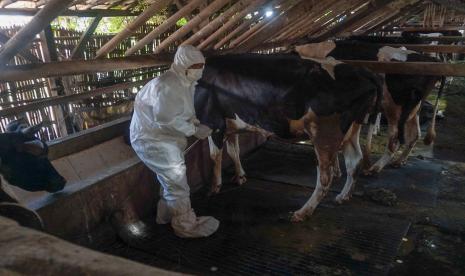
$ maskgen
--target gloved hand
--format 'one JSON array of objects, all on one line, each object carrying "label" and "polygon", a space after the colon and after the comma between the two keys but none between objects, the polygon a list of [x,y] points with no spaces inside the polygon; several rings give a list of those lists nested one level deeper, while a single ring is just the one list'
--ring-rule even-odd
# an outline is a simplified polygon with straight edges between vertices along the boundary
[{"label": "gloved hand", "polygon": [[196,132],[194,134],[195,137],[199,139],[204,139],[211,135],[212,131],[208,126],[201,124],[196,127]]},{"label": "gloved hand", "polygon": [[196,126],[199,126],[200,125],[200,121],[196,118],[194,117],[189,121],[192,123]]}]

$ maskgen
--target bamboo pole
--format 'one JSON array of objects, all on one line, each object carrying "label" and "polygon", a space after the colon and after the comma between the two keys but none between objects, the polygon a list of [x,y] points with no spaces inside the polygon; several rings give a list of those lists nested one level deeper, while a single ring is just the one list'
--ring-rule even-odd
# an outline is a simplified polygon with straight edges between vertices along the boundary
[{"label": "bamboo pole", "polygon": [[[26,50],[22,50],[17,54],[19,55],[30,62],[35,63],[37,63],[42,62],[39,59],[28,51]],[[11,38],[8,36],[0,31],[0,44],[5,44]]]},{"label": "bamboo pole", "polygon": [[306,6],[312,4],[304,0],[297,0],[291,4],[282,11],[282,13],[274,17],[266,26],[255,33],[253,37],[235,49],[234,48],[234,52],[247,52],[251,51],[261,43],[270,37],[270,34],[272,34],[283,27],[290,19],[298,16],[302,16],[308,12],[312,8],[310,7]]},{"label": "bamboo pole", "polygon": [[75,47],[72,52],[70,58],[71,59],[81,58],[83,53],[84,48],[86,44],[89,40],[96,29],[102,18],[98,16],[93,19],[91,23],[87,29],[82,35],[80,39]]},{"label": "bamboo pole", "polygon": [[233,48],[240,44],[244,41],[254,33],[263,27],[272,20],[272,18],[263,16],[265,17],[263,18],[262,19],[262,20],[255,24],[243,33],[234,39],[229,43],[228,48]]},{"label": "bamboo pole", "polygon": [[3,117],[17,114],[23,112],[31,111],[50,106],[53,106],[67,104],[81,100],[90,98],[113,92],[119,90],[128,89],[134,87],[145,85],[149,80],[142,80],[142,81],[122,83],[106,87],[96,89],[92,91],[88,92],[69,95],[61,96],[57,96],[41,100],[38,100],[24,105],[7,108],[0,110],[0,117]]},{"label": "bamboo pole", "polygon": [[[74,10],[66,9],[59,15],[64,16],[91,17],[101,16],[104,17],[109,17],[132,16],[136,16],[140,14],[139,12],[134,12],[126,10],[97,9],[85,10]],[[0,15],[10,15],[19,16],[17,15],[26,16],[33,16],[38,13],[42,9],[32,8],[0,8]]]},{"label": "bamboo pole", "polygon": [[140,40],[132,47],[125,52],[125,57],[133,54],[142,48],[149,43],[158,36],[168,30],[172,26],[181,18],[188,14],[189,14],[206,0],[192,0],[185,6],[165,21],[159,26]]},{"label": "bamboo pole", "polygon": [[254,12],[257,8],[259,6],[266,2],[266,0],[254,0],[248,7],[235,15],[232,18],[216,31],[208,37],[201,43],[196,47],[201,50],[206,48],[213,42],[221,36],[227,32],[248,14]]},{"label": "bamboo pole", "polygon": [[71,75],[83,74],[121,70],[136,69],[159,66],[165,66],[171,64],[173,58],[173,54],[160,54],[158,55],[145,55],[117,58],[93,60],[78,60],[55,62],[36,64],[31,64],[11,66],[6,66],[1,69],[0,81],[17,81],[48,77]]},{"label": "bamboo pole", "polygon": [[119,43],[130,36],[132,34],[142,25],[148,20],[155,14],[168,5],[172,0],[157,0],[151,5],[146,9],[136,18],[130,23],[129,23],[127,27],[121,31],[105,44],[97,51],[96,58],[100,58],[106,55],[117,47]]},{"label": "bamboo pole", "polygon": [[7,42],[0,50],[0,66],[7,64],[16,54],[27,46],[29,42],[31,42],[38,33],[42,30],[57,16],[64,10],[68,7],[69,4],[73,2],[73,0],[50,0],[50,2],[33,17],[30,22],[26,25]]},{"label": "bamboo pole", "polygon": [[19,0],[0,0],[0,8],[4,8],[13,3],[17,2]]},{"label": "bamboo pole", "polygon": [[190,37],[180,45],[194,45],[200,40],[206,36],[214,32],[220,26],[225,23],[228,19],[239,11],[243,9],[247,6],[251,4],[253,0],[241,0],[237,2],[226,11],[217,17],[203,28],[196,32]]},{"label": "bamboo pole", "polygon": [[189,21],[183,26],[164,40],[158,46],[154,51],[154,54],[159,53],[165,49],[170,45],[176,41],[183,38],[185,36],[202,22],[207,19],[212,14],[216,12],[227,4],[231,0],[215,0],[191,20]]},{"label": "bamboo pole", "polygon": [[242,23],[236,28],[213,46],[213,49],[216,50],[220,48],[224,45],[239,33],[246,29],[247,28],[254,22],[262,16],[260,14],[256,14],[258,15],[254,15],[251,19],[246,20]]},{"label": "bamboo pole", "polygon": [[279,39],[284,40],[291,40],[297,38],[301,36],[301,34],[305,34],[310,31],[313,27],[325,18],[326,18],[327,14],[326,12],[336,3],[339,1],[337,0],[330,0],[318,6],[316,10],[314,10],[312,16],[314,16],[318,19],[309,20],[295,29],[294,32],[289,32],[283,37]]}]

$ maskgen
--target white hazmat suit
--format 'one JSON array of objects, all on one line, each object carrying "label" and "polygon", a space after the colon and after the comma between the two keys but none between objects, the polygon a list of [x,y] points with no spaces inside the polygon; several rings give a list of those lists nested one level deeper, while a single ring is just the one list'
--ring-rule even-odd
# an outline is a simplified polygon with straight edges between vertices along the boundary
[{"label": "white hazmat suit", "polygon": [[194,102],[194,94],[195,86],[202,75],[202,69],[187,69],[194,64],[206,63],[202,53],[193,46],[187,45],[179,47],[176,53],[170,70],[146,84],[137,94],[134,105],[134,112],[131,122],[130,131],[131,145],[139,157],[151,170],[155,172],[161,185],[160,197],[157,210],[157,223],[165,224],[170,222],[175,234],[180,237],[207,237],[216,231],[219,225],[219,221],[212,217],[197,217],[191,207],[189,187],[187,183],[185,159],[183,153],[187,144],[187,137],[195,135],[199,139],[205,138],[212,132],[209,128],[200,124],[195,115]]}]

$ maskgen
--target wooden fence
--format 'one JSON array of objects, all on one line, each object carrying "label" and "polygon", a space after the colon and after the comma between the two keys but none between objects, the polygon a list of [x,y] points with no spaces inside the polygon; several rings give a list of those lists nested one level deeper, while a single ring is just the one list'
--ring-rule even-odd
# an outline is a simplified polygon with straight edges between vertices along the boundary
[{"label": "wooden fence", "polygon": [[[43,140],[52,140],[126,115],[131,111],[133,98],[140,86],[127,89],[118,90],[98,96],[57,106],[48,106],[0,118],[0,131],[4,132],[7,124],[11,121],[20,117],[25,117],[31,125],[45,121],[45,127],[38,133]],[[0,109],[10,108],[58,96],[86,93],[96,89],[126,82],[134,82],[154,78],[166,69],[165,66],[132,70],[121,70],[91,74],[67,76],[59,78],[59,82],[51,78],[32,79],[27,81],[5,82],[0,82]],[[59,28],[53,30],[54,38],[58,60],[65,60],[69,59],[82,34],[81,32]],[[122,57],[127,49],[131,47],[134,43],[156,27],[155,25],[147,24],[140,27],[135,34],[122,42],[115,50],[110,53],[110,57]],[[94,58],[98,49],[111,39],[113,35],[103,34],[94,34],[83,49],[83,59],[90,59]],[[48,50],[42,36],[37,38],[27,47],[27,51],[40,62],[47,61],[46,54]],[[172,28],[141,49],[141,54],[153,52],[153,49],[159,45],[161,41],[177,29]],[[13,36],[21,27],[16,26],[8,28],[0,28],[0,33],[9,37]],[[17,55],[11,63],[17,65],[31,63],[30,61]]]}]

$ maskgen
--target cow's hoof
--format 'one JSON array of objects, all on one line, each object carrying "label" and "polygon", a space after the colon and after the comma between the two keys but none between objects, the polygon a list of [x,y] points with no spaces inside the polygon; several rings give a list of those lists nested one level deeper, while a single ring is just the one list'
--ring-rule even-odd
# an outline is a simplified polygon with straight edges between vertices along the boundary
[{"label": "cow's hoof", "polygon": [[336,203],[341,204],[342,204],[350,200],[350,196],[348,195],[345,196],[340,194],[336,196],[335,201]]},{"label": "cow's hoof", "polygon": [[295,223],[302,222],[305,218],[305,214],[300,213],[302,212],[297,211],[293,213],[291,218],[291,222]]},{"label": "cow's hoof", "polygon": [[369,174],[374,176],[379,174],[381,170],[382,169],[378,166],[372,166],[369,170]]},{"label": "cow's hoof", "polygon": [[245,175],[235,175],[232,180],[232,182],[238,183],[236,184],[240,186],[246,183],[247,181],[247,179]]},{"label": "cow's hoof", "polygon": [[212,187],[208,195],[211,196],[212,196],[219,193],[221,189],[221,185],[216,185],[212,186]]},{"label": "cow's hoof", "polygon": [[399,168],[406,165],[406,161],[397,160],[390,163],[391,167],[395,168]]}]

